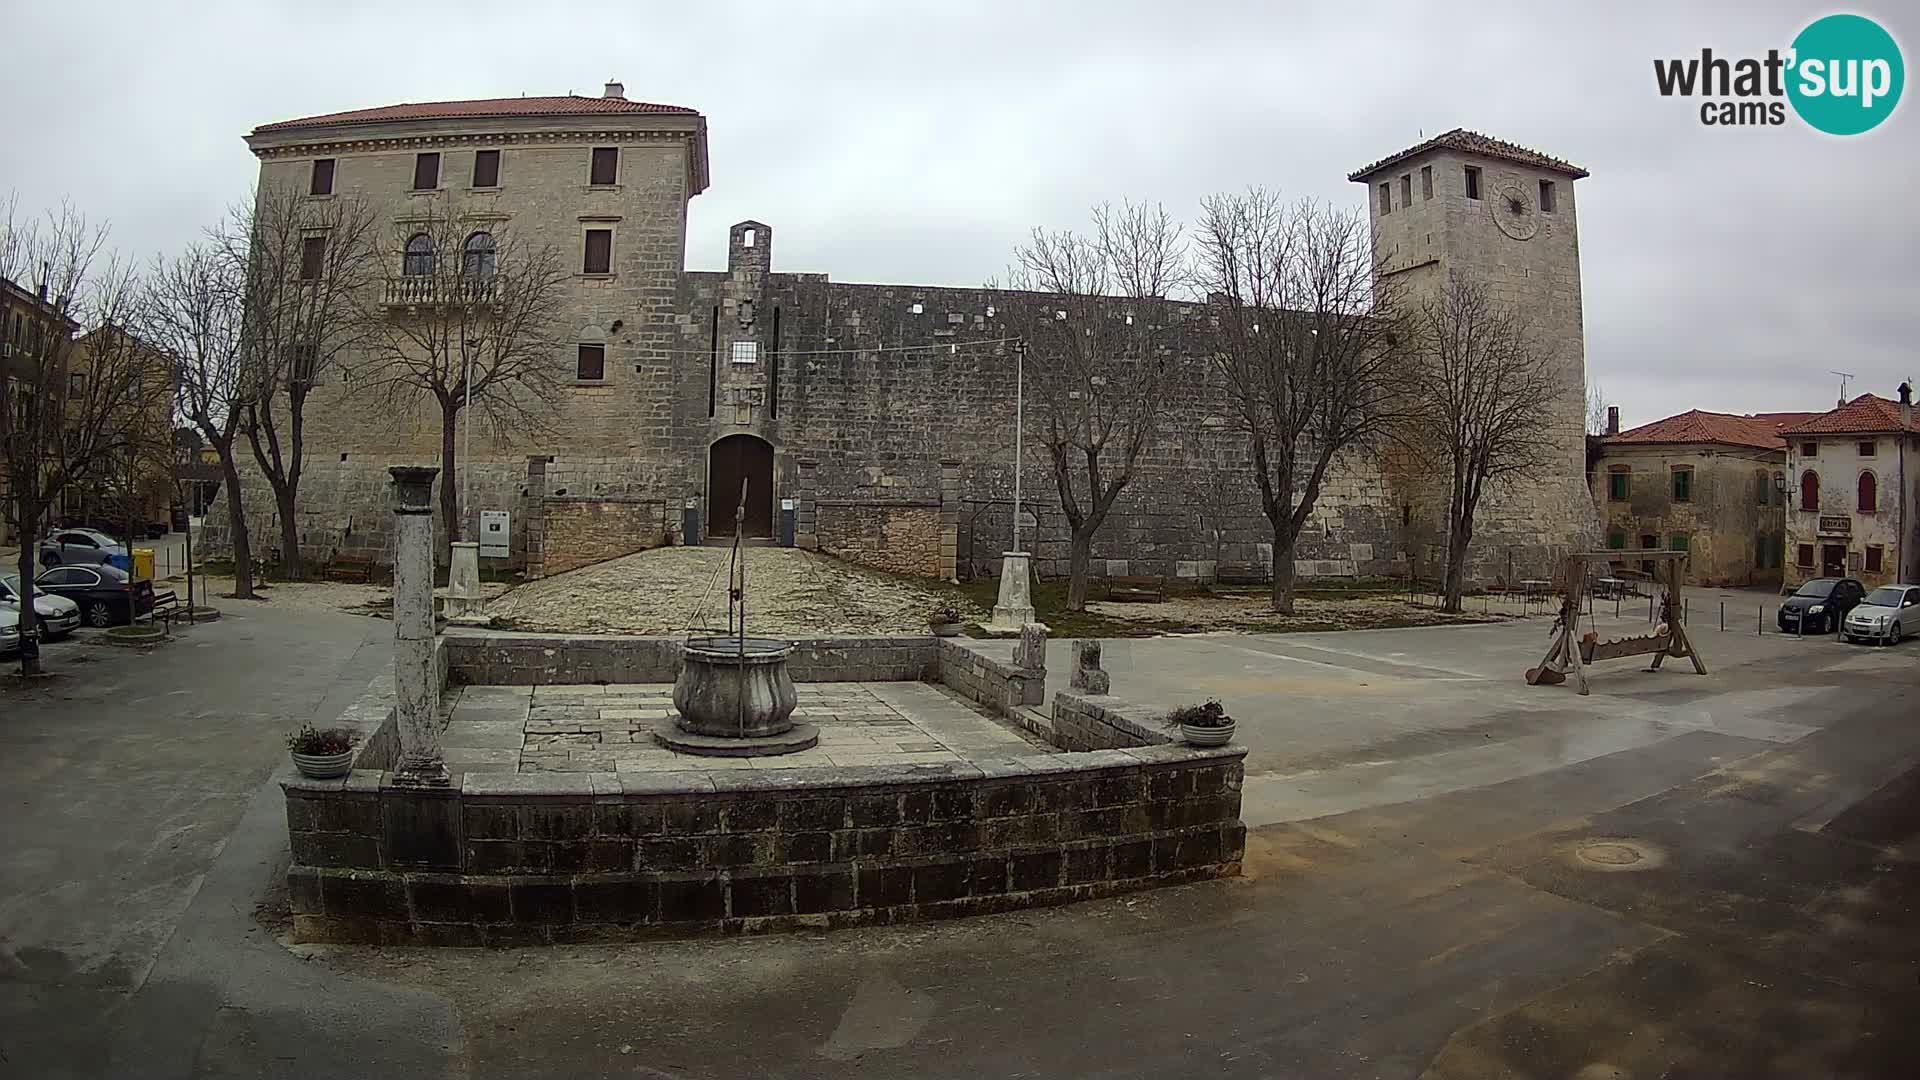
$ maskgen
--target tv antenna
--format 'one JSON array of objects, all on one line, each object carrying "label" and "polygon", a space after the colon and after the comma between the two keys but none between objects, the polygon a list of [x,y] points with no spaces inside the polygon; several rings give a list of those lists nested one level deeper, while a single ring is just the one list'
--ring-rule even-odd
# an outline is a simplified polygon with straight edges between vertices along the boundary
[{"label": "tv antenna", "polygon": [[1840,377],[1839,405],[1844,406],[1847,401],[1847,385],[1849,380],[1855,376],[1854,374],[1830,369],[1829,373]]}]

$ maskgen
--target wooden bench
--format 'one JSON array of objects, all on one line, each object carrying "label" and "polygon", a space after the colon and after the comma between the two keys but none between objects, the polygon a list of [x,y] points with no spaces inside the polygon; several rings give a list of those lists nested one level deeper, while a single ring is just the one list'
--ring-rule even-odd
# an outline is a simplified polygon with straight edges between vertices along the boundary
[{"label": "wooden bench", "polygon": [[344,581],[355,581],[368,584],[373,583],[376,566],[372,558],[368,556],[335,552],[325,566],[324,574],[329,580]]},{"label": "wooden bench", "polygon": [[171,633],[174,622],[186,615],[186,606],[172,589],[154,594],[153,603],[147,618],[153,621],[163,622]]},{"label": "wooden bench", "polygon": [[1165,599],[1165,577],[1148,575],[1109,577],[1106,581],[1106,599],[1114,601],[1143,602],[1159,602]]}]

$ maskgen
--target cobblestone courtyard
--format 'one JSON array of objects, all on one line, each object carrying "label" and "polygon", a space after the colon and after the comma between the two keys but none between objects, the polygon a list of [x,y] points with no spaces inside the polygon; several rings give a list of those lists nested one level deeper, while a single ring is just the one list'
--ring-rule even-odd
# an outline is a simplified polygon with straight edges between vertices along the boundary
[{"label": "cobblestone courtyard", "polygon": [[[515,629],[562,632],[680,633],[691,627],[725,628],[727,616],[726,583],[729,549],[714,547],[668,547],[641,552],[521,586],[488,605],[487,614]],[[745,548],[750,630],[757,633],[784,635],[925,633],[927,612],[942,600],[940,594],[907,580],[870,571],[818,553],[786,548]]]},{"label": "cobblestone courtyard", "polygon": [[558,771],[616,773],[812,768],[875,765],[942,765],[1047,753],[1054,749],[982,714],[941,689],[921,683],[819,683],[799,685],[795,719],[820,727],[819,745],[798,753],[762,758],[712,758],[678,754],[656,743],[651,732],[674,717],[670,684],[558,685],[531,687],[472,686],[451,690],[444,700],[450,714],[443,741],[449,766],[454,773]]}]

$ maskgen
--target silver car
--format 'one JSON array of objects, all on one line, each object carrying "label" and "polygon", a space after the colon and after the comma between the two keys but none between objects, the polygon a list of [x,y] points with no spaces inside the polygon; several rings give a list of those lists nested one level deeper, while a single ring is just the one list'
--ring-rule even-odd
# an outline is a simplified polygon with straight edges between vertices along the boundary
[{"label": "silver car", "polygon": [[[35,589],[34,606],[42,637],[49,639],[64,637],[80,626],[81,616],[79,607],[73,600]],[[0,576],[0,609],[18,613],[21,595],[18,575]]]},{"label": "silver car", "polygon": [[1897,644],[1910,632],[1920,632],[1920,585],[1892,584],[1877,588],[1847,614],[1841,630],[1841,638],[1848,641],[1857,640]]},{"label": "silver car", "polygon": [[50,535],[41,543],[39,559],[42,565],[49,567],[67,564],[94,565],[110,563],[116,556],[124,560],[128,549],[110,536],[93,529],[68,529],[58,531]]},{"label": "silver car", "polygon": [[18,613],[10,609],[0,609],[0,656],[11,654],[19,649],[20,641],[18,626]]}]

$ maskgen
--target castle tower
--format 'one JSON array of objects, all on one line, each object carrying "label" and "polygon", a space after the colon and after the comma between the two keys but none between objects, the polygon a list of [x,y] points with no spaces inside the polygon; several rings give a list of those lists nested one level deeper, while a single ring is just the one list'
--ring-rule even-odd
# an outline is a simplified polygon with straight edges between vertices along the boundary
[{"label": "castle tower", "polygon": [[[1398,278],[1413,303],[1441,288],[1451,272],[1488,285],[1495,300],[1516,305],[1562,375],[1566,391],[1553,419],[1557,435],[1553,458],[1491,495],[1480,507],[1469,565],[1479,581],[1504,577],[1510,555],[1516,575],[1538,576],[1554,567],[1553,554],[1591,545],[1597,533],[1597,520],[1585,479],[1585,372],[1583,315],[1574,183],[1589,173],[1568,162],[1463,129],[1454,129],[1349,174],[1350,181],[1364,183],[1382,276]],[[1420,549],[1443,534],[1446,492],[1441,490],[1436,508],[1430,483],[1397,475],[1394,497],[1403,507],[1407,546],[1421,568],[1437,565]]]}]

